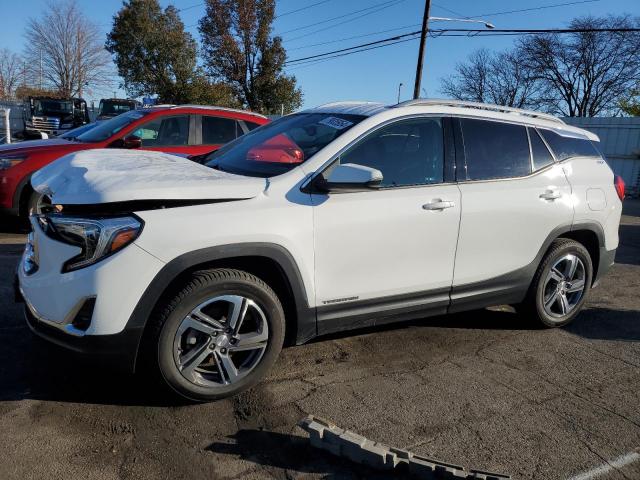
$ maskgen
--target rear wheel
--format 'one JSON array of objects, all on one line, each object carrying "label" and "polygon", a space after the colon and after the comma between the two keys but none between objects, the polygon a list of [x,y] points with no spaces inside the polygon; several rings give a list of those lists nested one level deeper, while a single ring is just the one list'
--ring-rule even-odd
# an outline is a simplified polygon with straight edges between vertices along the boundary
[{"label": "rear wheel", "polygon": [[210,401],[234,395],[256,384],[268,371],[275,361],[282,347],[284,336],[284,315],[282,307],[275,293],[260,279],[243,271],[227,269],[217,269],[196,273],[186,286],[168,305],[156,321],[152,349],[157,368],[165,382],[177,393],[191,400]]},{"label": "rear wheel", "polygon": [[557,239],[552,244],[537,271],[530,289],[528,297],[523,306],[526,313],[542,322],[546,327],[560,327],[568,324],[577,316],[584,304],[591,287],[593,272],[592,262],[589,253],[583,245],[573,240],[567,239]]}]

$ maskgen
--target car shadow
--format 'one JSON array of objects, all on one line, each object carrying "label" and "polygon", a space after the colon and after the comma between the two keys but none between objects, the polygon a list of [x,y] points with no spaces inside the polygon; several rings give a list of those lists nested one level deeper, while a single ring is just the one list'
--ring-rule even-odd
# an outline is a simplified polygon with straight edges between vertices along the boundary
[{"label": "car shadow", "polygon": [[212,453],[235,456],[242,460],[265,466],[280,468],[291,472],[324,475],[324,479],[362,478],[373,479],[384,479],[406,478],[406,472],[381,472],[332,455],[324,451],[311,446],[307,438],[286,434],[260,430],[242,429],[235,434],[227,437],[228,442],[213,442],[204,450]]}]

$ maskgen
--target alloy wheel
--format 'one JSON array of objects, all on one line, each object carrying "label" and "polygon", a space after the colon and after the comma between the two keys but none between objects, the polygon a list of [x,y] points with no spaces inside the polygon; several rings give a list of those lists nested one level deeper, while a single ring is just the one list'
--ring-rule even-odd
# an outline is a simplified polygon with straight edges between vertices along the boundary
[{"label": "alloy wheel", "polygon": [[546,277],[543,289],[543,295],[544,309],[547,314],[553,317],[560,318],[565,316],[572,312],[578,305],[583,297],[586,286],[586,270],[583,262],[576,254],[566,254],[555,262]]},{"label": "alloy wheel", "polygon": [[269,331],[267,319],[261,307],[251,299],[237,295],[222,295],[210,299],[198,305],[182,320],[175,334],[173,353],[175,364],[183,377],[196,385],[213,388],[225,387],[238,382],[249,374],[260,362],[268,345]]}]

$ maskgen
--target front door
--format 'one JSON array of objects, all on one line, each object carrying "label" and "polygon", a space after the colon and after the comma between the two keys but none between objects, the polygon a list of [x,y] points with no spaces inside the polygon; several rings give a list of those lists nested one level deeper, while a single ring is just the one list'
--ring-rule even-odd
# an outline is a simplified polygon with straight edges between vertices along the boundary
[{"label": "front door", "polygon": [[336,161],[343,163],[360,164],[380,170],[384,176],[381,187],[375,190],[314,196],[315,278],[319,333],[353,327],[355,323],[370,324],[382,321],[417,312],[445,313],[449,300],[460,215],[460,193],[456,184],[444,182],[444,159],[445,147],[442,118],[423,117],[399,121],[378,129],[353,146]]}]

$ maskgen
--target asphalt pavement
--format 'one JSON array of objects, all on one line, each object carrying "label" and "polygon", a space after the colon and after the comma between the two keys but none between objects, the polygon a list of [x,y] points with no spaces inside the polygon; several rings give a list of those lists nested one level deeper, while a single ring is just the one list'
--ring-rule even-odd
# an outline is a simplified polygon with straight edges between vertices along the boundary
[{"label": "asphalt pavement", "polygon": [[122,375],[35,339],[24,323],[21,305],[14,304],[11,281],[25,238],[22,224],[0,217],[0,283],[0,479],[205,479],[390,478],[386,474],[360,467],[312,448],[297,422],[308,414],[323,417],[373,440],[467,467],[498,472],[525,479],[640,479],[640,462],[634,452],[640,445],[640,201],[626,201],[616,265],[590,297],[587,308],[569,328],[554,330],[533,328],[507,307],[426,319],[320,339],[309,344],[285,349],[269,377],[254,389],[233,399],[200,405],[179,404],[149,388],[143,379]]}]

